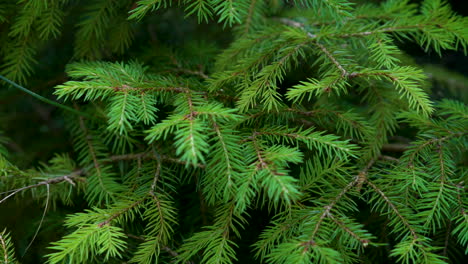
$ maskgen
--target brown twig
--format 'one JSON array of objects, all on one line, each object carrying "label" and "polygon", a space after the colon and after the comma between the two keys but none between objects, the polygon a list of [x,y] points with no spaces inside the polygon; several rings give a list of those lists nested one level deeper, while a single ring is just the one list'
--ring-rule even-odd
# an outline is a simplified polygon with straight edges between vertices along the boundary
[{"label": "brown twig", "polygon": [[369,181],[367,181],[367,184],[373,188],[385,201],[389,207],[393,210],[398,217],[399,218],[400,218],[402,223],[407,227],[413,237],[414,242],[415,241],[418,240],[418,236],[415,231],[411,226],[407,220],[401,214],[397,208],[390,200],[383,191],[376,186],[376,185]]},{"label": "brown twig", "polygon": [[49,179],[38,183],[20,188],[13,190],[11,190],[11,193],[5,197],[1,200],[0,199],[0,204],[9,198],[20,192],[30,189],[45,185],[60,183],[61,182],[66,181],[73,185],[76,185],[73,181],[73,179],[77,178],[83,174],[84,173],[84,169],[80,169],[71,173],[70,174],[58,177]]},{"label": "brown twig", "polygon": [[382,151],[393,152],[403,152],[408,149],[409,145],[410,146],[409,144],[395,143],[391,143],[389,144],[384,144],[382,147]]}]

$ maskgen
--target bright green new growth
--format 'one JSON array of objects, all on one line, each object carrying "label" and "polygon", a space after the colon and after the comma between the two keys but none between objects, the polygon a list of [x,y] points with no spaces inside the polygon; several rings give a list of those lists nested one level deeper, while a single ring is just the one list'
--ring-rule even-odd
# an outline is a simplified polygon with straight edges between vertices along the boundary
[{"label": "bright green new growth", "polygon": [[[0,0],[0,21],[8,32],[0,34],[0,41],[8,44],[1,54],[2,74],[16,82],[27,83],[37,64],[37,54],[46,42],[60,37],[66,13],[79,10],[75,24],[72,61],[66,67],[67,81],[55,86],[54,95],[82,115],[63,112],[74,151],[56,156],[38,169],[23,170],[8,161],[7,139],[0,134],[0,176],[1,204],[19,192],[30,191],[34,199],[53,209],[60,203],[71,205],[76,197],[82,197],[89,209],[68,215],[64,224],[68,232],[47,247],[52,252],[44,256],[47,263],[236,263],[242,261],[265,263],[376,263],[384,259],[397,263],[455,263],[468,254],[468,222],[465,186],[467,180],[468,108],[462,101],[431,99],[427,76],[399,47],[400,43],[414,42],[423,49],[441,54],[446,50],[468,50],[468,18],[456,15],[443,0],[425,0],[418,6],[407,0],[388,0],[379,5],[343,0],[302,0],[288,1],[266,0],[141,0],[97,1],[32,0],[19,2],[15,7]],[[180,46],[162,43],[152,27],[156,16],[178,20],[177,11],[194,24],[232,31],[227,46],[208,38]],[[3,231],[0,235],[0,263],[16,263],[9,232]],[[388,152],[390,138],[409,126],[413,140],[395,153]],[[134,39],[155,33],[148,47],[132,50]]]}]

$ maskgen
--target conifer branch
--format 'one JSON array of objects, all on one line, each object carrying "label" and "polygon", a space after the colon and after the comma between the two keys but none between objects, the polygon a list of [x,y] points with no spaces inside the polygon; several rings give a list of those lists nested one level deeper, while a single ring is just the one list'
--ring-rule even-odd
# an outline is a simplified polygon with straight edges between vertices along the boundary
[{"label": "conifer branch", "polygon": [[415,165],[413,164],[415,159],[423,149],[431,145],[436,144],[442,144],[442,143],[455,137],[461,137],[468,134],[468,132],[455,132],[443,137],[438,138],[434,138],[427,140],[423,143],[416,146],[411,150],[411,153],[408,158],[408,167],[412,167]]},{"label": "conifer branch", "polygon": [[0,199],[0,204],[4,202],[4,201],[20,192],[30,189],[36,188],[45,185],[50,185],[60,183],[65,181],[70,183],[70,184],[74,185],[76,184],[72,181],[75,180],[83,180],[78,177],[82,176],[85,171],[84,169],[80,169],[69,174],[62,176],[53,178],[34,184],[26,186],[13,190],[7,191],[11,193],[5,197],[1,200]]},{"label": "conifer branch", "polygon": [[386,203],[394,212],[400,219],[404,226],[408,227],[407,228],[410,232],[413,238],[413,241],[418,241],[419,236],[418,235],[414,229],[410,224],[407,219],[403,217],[395,205],[390,200],[381,189],[380,189],[374,184],[368,180],[365,182],[370,186],[383,198]]},{"label": "conifer branch", "polygon": [[278,18],[279,21],[284,24],[293,27],[298,28],[302,30],[306,33],[309,38],[313,39],[317,38],[317,35],[311,33],[306,30],[303,23],[300,23],[290,19],[286,18]]},{"label": "conifer branch", "polygon": [[[158,160],[159,157],[161,160],[170,162],[183,165],[187,165],[187,162],[181,160],[176,158],[165,155],[160,154],[156,154],[149,152],[143,152],[139,153],[135,153],[118,155],[109,156],[109,160],[114,161],[130,160],[147,159]],[[204,169],[206,166],[203,164],[198,163],[198,164],[194,165],[199,168]]]},{"label": "conifer branch", "polygon": [[455,187],[457,191],[457,201],[460,209],[460,213],[461,215],[465,215],[466,211],[467,211],[464,207],[464,202],[463,204],[462,196],[461,192],[465,190],[464,182],[463,181],[459,183],[455,186]]},{"label": "conifer branch", "polygon": [[347,184],[342,190],[331,202],[331,203],[325,206],[323,211],[317,223],[316,223],[311,235],[310,238],[307,243],[304,244],[304,246],[308,246],[316,244],[315,243],[314,239],[323,221],[326,217],[330,217],[331,213],[331,211],[341,198],[358,183],[358,177],[355,177],[355,179]]},{"label": "conifer branch", "polygon": [[[176,257],[180,255],[173,249],[165,245],[160,248],[165,251],[170,255],[173,257]],[[126,235],[130,238],[131,238],[144,242],[146,241],[146,239],[140,236],[135,235],[127,233]],[[193,262],[189,261],[188,261],[184,263],[190,264],[194,264]]]},{"label": "conifer branch", "polygon": [[136,201],[127,207],[126,207],[119,211],[113,214],[108,218],[104,221],[97,224],[98,227],[102,227],[106,225],[109,225],[112,221],[121,216],[130,210],[134,208],[144,202],[147,198],[148,197],[143,197],[143,198]]},{"label": "conifer branch", "polygon": [[8,233],[6,229],[2,230],[4,231],[0,231],[0,261],[2,261],[2,264],[10,264],[17,263],[16,259],[15,258],[15,252],[10,234]]},{"label": "conifer branch", "polygon": [[447,253],[449,244],[450,234],[452,230],[452,221],[449,221],[448,224],[445,236],[445,240],[443,249],[442,256],[447,257]]},{"label": "conifer branch", "polygon": [[95,149],[94,148],[93,144],[91,141],[91,137],[82,117],[79,117],[79,124],[81,129],[84,134],[84,137],[92,159],[93,165],[96,170],[98,180],[99,184],[103,190],[107,193],[108,193],[107,186],[103,183],[102,176],[103,178],[101,167],[98,161]]},{"label": "conifer branch", "polygon": [[363,238],[354,232],[348,227],[347,228],[346,224],[341,221],[340,221],[333,216],[333,214],[329,213],[328,216],[333,222],[347,233],[349,234],[354,238],[361,243],[364,248],[368,246],[371,242],[369,239]]},{"label": "conifer branch", "polygon": [[25,254],[33,243],[37,236],[37,235],[39,232],[44,221],[44,219],[48,210],[49,205],[50,193],[50,185],[48,184],[46,184],[47,192],[46,201],[41,219],[37,228],[30,242],[26,247],[23,254]]},{"label": "conifer branch", "polygon": [[329,58],[336,67],[340,70],[342,79],[343,78],[347,78],[349,74],[348,73],[348,72],[338,61],[328,50],[324,45],[317,42],[316,42],[313,44],[320,48],[325,55]]},{"label": "conifer branch", "polygon": [[263,159],[262,152],[257,141],[256,135],[257,137],[258,133],[259,132],[254,131],[252,134],[252,136],[250,138],[252,141],[256,154],[258,162],[256,166],[256,168],[257,170],[266,169],[268,168],[268,163]]},{"label": "conifer branch", "polygon": [[[458,263],[468,243],[464,162],[466,157],[468,109],[464,103],[446,99],[434,101],[438,96],[466,99],[462,92],[463,78],[439,67],[424,67],[425,72],[411,62],[412,52],[402,52],[400,44],[410,40],[426,51],[468,50],[467,18],[456,14],[443,0],[423,0],[416,4],[409,0],[382,0],[380,4],[366,4],[362,1],[342,0],[292,0],[287,3],[277,0],[94,0],[82,6],[56,0],[21,0],[17,5],[0,0],[0,43],[4,44],[0,68],[8,79],[26,82],[28,76],[36,76],[34,83],[44,87],[71,57],[92,59],[67,64],[65,72],[70,79],[56,86],[54,94],[75,104],[74,109],[6,82],[48,104],[78,114],[80,118],[54,116],[53,125],[53,137],[38,137],[23,118],[13,118],[17,107],[22,112],[30,110],[29,101],[6,90],[0,93],[0,111],[14,111],[0,116],[0,124],[8,134],[20,128],[21,134],[9,137],[22,144],[23,153],[15,153],[11,142],[0,135],[0,203],[25,192],[36,202],[44,201],[41,224],[48,209],[58,203],[57,216],[63,216],[65,206],[84,199],[89,208],[71,207],[70,211],[83,210],[65,217],[64,227],[74,229],[47,248],[52,252],[44,256],[49,264],[68,262],[144,263],[163,262],[220,264],[268,262],[272,264],[378,262],[384,259],[399,263]],[[15,262],[13,245],[6,231],[0,232],[0,261]],[[64,153],[36,166],[36,160],[54,154],[54,144],[60,144],[59,151],[76,153],[76,162]],[[44,234],[38,229],[25,237],[35,237],[34,255],[44,252],[42,245],[35,246]],[[258,221],[270,223],[257,238]],[[439,83],[434,95],[430,95],[429,82]],[[252,257],[246,251],[250,245],[256,249]],[[72,151],[69,146],[66,132],[71,132]],[[376,236],[365,230],[369,223]],[[32,244],[20,237],[19,244]],[[217,34],[200,35],[200,30]],[[361,193],[367,198],[364,204],[359,197]],[[181,21],[183,15],[196,18]],[[32,123],[36,117],[24,114]],[[137,230],[134,236],[123,230]],[[47,218],[54,226],[56,218]],[[45,69],[51,73],[36,74]],[[376,249],[366,250],[371,243]]]},{"label": "conifer branch", "polygon": [[403,152],[407,150],[410,146],[411,145],[399,143],[390,143],[388,144],[384,144],[382,147],[382,151],[395,152]]},{"label": "conifer branch", "polygon": [[254,12],[254,10],[256,6],[258,0],[251,0],[250,3],[248,10],[248,14],[247,15],[246,20],[244,23],[244,29],[243,33],[245,34],[249,33],[251,27],[252,19]]},{"label": "conifer branch", "polygon": [[199,65],[199,69],[200,70],[196,71],[190,69],[184,68],[178,60],[171,54],[169,57],[171,61],[176,67],[176,71],[183,73],[194,75],[196,75],[204,79],[208,79],[209,77],[208,75],[203,72],[202,67],[203,66]]},{"label": "conifer branch", "polygon": [[6,240],[4,239],[3,234],[0,234],[0,246],[1,244],[4,259],[4,263],[7,264],[8,264],[9,258],[10,258],[9,255],[9,250],[7,250]]},{"label": "conifer branch", "polygon": [[157,182],[159,179],[161,171],[161,164],[160,159],[161,158],[157,157],[157,167],[155,172],[154,173],[153,181],[151,187],[149,194],[153,196],[155,195],[154,190],[155,192]]}]

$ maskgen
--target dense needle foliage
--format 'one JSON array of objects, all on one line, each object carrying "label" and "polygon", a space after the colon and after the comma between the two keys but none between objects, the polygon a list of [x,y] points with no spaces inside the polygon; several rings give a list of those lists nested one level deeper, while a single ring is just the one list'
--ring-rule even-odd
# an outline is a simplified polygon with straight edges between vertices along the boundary
[{"label": "dense needle foliage", "polygon": [[291,0],[0,0],[0,72],[2,76],[0,95],[0,263],[287,263],[461,263],[468,253],[467,175],[468,115],[465,77],[434,65],[418,65],[404,48],[411,46],[441,56],[450,51],[466,55],[468,43],[468,18],[456,14],[443,0],[408,1]]}]

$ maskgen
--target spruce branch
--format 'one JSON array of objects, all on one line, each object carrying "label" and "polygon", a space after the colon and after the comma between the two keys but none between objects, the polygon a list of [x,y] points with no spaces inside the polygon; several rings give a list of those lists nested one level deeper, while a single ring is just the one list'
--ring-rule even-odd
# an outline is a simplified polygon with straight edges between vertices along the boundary
[{"label": "spruce branch", "polygon": [[313,44],[315,45],[320,48],[320,49],[330,60],[339,70],[341,72],[341,76],[342,78],[346,78],[351,75],[348,72],[338,61],[323,44],[316,42]]},{"label": "spruce branch", "polygon": [[390,143],[388,144],[384,144],[382,147],[382,151],[395,152],[403,152],[407,150],[410,146],[411,145],[399,143]]},{"label": "spruce branch", "polygon": [[175,71],[188,74],[195,75],[196,75],[204,79],[206,79],[210,78],[208,75],[203,72],[203,70],[202,65],[198,65],[199,67],[199,69],[197,71],[185,68],[183,66],[172,53],[169,57],[171,61],[176,67]]},{"label": "spruce branch", "polygon": [[320,228],[321,225],[323,221],[326,217],[330,217],[331,213],[331,211],[341,198],[358,183],[359,177],[355,177],[355,179],[347,184],[341,191],[329,204],[325,206],[323,211],[321,214],[319,219],[315,225],[315,226],[307,242],[304,242],[303,246],[308,250],[308,247],[312,245],[312,246],[315,245],[315,237]]},{"label": "spruce branch", "polygon": [[3,229],[5,230],[0,231],[0,261],[4,264],[10,264],[17,263],[16,259],[15,258],[15,252],[10,234],[7,231],[7,229]]},{"label": "spruce branch", "polygon": [[452,229],[452,221],[449,221],[446,232],[445,237],[444,245],[442,254],[444,257],[448,257],[447,251],[448,251],[450,237]]},{"label": "spruce branch", "polygon": [[98,224],[97,223],[98,227],[102,227],[106,225],[109,225],[112,221],[121,216],[130,210],[131,210],[139,205],[144,202],[147,198],[145,197],[143,198],[138,200],[133,203],[127,207],[124,208],[117,212],[116,212],[104,221]]},{"label": "spruce branch", "polygon": [[65,181],[71,184],[71,185],[75,185],[76,184],[72,181],[75,180],[82,180],[84,179],[79,177],[85,173],[85,169],[80,169],[78,170],[73,172],[69,174],[53,178],[34,184],[26,186],[13,190],[7,191],[11,193],[5,197],[1,200],[0,199],[0,204],[20,192],[31,189],[39,187],[45,185],[51,185],[60,183]]},{"label": "spruce branch", "polygon": [[333,214],[329,213],[328,216],[333,222],[347,233],[360,242],[364,248],[368,246],[371,242],[369,239],[361,237],[360,235],[356,233],[347,226],[346,225],[346,224],[336,218]]},{"label": "spruce branch", "polygon": [[[161,248],[173,257],[177,257],[179,254],[173,249],[167,246],[162,246]],[[130,238],[131,238],[144,242],[146,241],[146,239],[140,236],[135,235],[127,233],[126,235]],[[190,264],[193,264],[193,262],[189,261],[184,263]]]},{"label": "spruce branch", "polygon": [[413,238],[413,241],[418,241],[419,237],[415,230],[414,229],[410,224],[406,218],[401,214],[396,206],[385,194],[385,193],[374,184],[368,180],[366,182],[367,185],[371,186],[374,191],[378,193],[385,202],[392,210],[401,221],[403,224],[409,231]]},{"label": "spruce branch", "polygon": [[[130,160],[149,159],[156,160],[159,158],[164,161],[166,161],[174,163],[183,165],[187,165],[187,162],[181,160],[176,158],[165,155],[152,153],[150,152],[142,152],[140,153],[136,153],[117,155],[110,156],[109,159],[112,161]],[[197,163],[196,167],[203,169],[206,167],[204,164]]]},{"label": "spruce branch", "polygon": [[[462,98],[463,79],[440,67],[420,70],[411,59],[412,53],[401,52],[400,46],[412,41],[426,51],[466,50],[468,46],[467,18],[456,14],[443,0],[422,0],[419,5],[409,0],[382,0],[378,5],[349,0],[188,0],[92,0],[89,5],[75,5],[66,0],[20,0],[17,5],[0,0],[0,42],[6,47],[0,52],[1,70],[9,80],[26,82],[28,76],[35,76],[33,82],[44,89],[70,59],[87,58],[92,60],[68,63],[64,73],[71,79],[55,86],[54,95],[75,104],[74,113],[66,110],[64,118],[49,115],[11,90],[0,91],[0,110],[14,111],[0,116],[0,125],[6,134],[21,129],[21,134],[9,136],[18,143],[0,136],[0,204],[25,192],[35,201],[44,202],[41,224],[26,237],[34,237],[29,254],[41,254],[45,233],[38,230],[46,223],[61,224],[71,230],[50,245],[46,260],[50,264],[66,262],[147,263],[161,262],[222,264],[267,262],[274,264],[305,263],[342,263],[392,261],[398,263],[458,263],[468,251],[467,198],[465,193],[468,110],[464,103],[446,99],[434,101],[436,97]],[[38,110],[55,137],[41,132],[39,138],[25,121],[35,117],[23,111]],[[12,240],[4,230],[0,235],[0,261],[15,262]],[[53,155],[55,143],[60,144],[60,151],[75,153],[77,164],[65,154],[56,156],[36,169],[21,169],[35,164],[34,160]],[[58,203],[56,214],[45,217],[48,209]],[[65,132],[71,132],[72,151],[66,143]],[[67,209],[62,207],[83,199],[85,203]],[[47,69],[48,73],[36,74],[38,69]],[[68,210],[78,211],[63,218]],[[428,89],[435,80],[437,89]],[[53,107],[59,107],[34,96]]]},{"label": "spruce branch", "polygon": [[420,153],[423,150],[427,147],[431,147],[433,145],[439,144],[439,145],[453,138],[460,137],[462,137],[468,134],[468,132],[454,132],[456,133],[451,132],[449,135],[438,138],[433,138],[426,140],[421,144],[414,145],[411,149],[410,154],[408,158],[408,165],[406,166],[410,167],[410,168],[414,166],[414,161]]},{"label": "spruce branch", "polygon": [[248,34],[250,31],[252,26],[251,26],[255,12],[254,13],[258,0],[251,0],[248,8],[248,12],[244,23],[243,24],[244,29],[243,30],[243,34]]},{"label": "spruce branch", "polygon": [[0,241],[2,249],[3,256],[4,260],[4,263],[8,263],[8,262],[10,258],[9,254],[9,250],[7,249],[7,245],[6,240],[3,236],[3,231],[1,235],[0,233]]},{"label": "spruce branch", "polygon": [[95,149],[94,148],[93,144],[90,139],[91,139],[91,136],[90,136],[87,128],[82,117],[80,117],[79,120],[79,124],[81,129],[84,134],[84,137],[86,141],[87,147],[89,149],[89,153],[91,156],[94,168],[95,168],[97,175],[98,182],[101,188],[107,193],[108,193],[106,184],[105,186],[102,179],[102,176],[103,178],[101,166],[98,161]]},{"label": "spruce branch", "polygon": [[159,179],[161,171],[161,163],[160,158],[161,157],[157,156],[157,167],[155,172],[154,173],[153,181],[151,187],[150,192],[149,192],[151,196],[154,196],[155,194],[156,185]]}]

